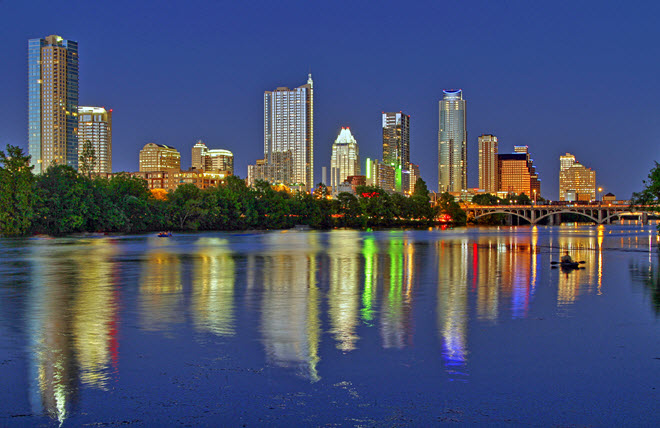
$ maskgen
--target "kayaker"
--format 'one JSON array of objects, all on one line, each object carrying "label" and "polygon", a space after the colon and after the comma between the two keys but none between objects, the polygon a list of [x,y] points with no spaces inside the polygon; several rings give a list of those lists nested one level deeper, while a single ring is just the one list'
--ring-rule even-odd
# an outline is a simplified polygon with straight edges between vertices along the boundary
[{"label": "kayaker", "polygon": [[573,261],[568,251],[566,251],[564,256],[561,257],[561,263],[564,264],[568,264],[573,263]]}]

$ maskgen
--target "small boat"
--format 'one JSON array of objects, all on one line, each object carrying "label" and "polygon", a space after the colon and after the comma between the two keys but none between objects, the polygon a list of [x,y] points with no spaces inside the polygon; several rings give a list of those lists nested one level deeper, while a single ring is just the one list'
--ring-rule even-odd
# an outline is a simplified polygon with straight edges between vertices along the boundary
[{"label": "small boat", "polygon": [[172,233],[170,232],[161,232],[156,236],[161,237],[171,237],[172,235]]},{"label": "small boat", "polygon": [[556,268],[559,267],[563,269],[563,270],[567,270],[580,269],[581,267],[580,265],[586,263],[583,261],[561,262],[553,261],[551,262],[552,268]]}]

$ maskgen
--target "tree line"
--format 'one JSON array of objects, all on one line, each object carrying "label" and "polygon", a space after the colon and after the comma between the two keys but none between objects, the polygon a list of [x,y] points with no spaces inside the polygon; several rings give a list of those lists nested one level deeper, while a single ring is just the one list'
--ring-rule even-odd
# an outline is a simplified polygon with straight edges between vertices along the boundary
[{"label": "tree line", "polygon": [[150,191],[145,180],[122,173],[109,178],[95,177],[84,171],[80,173],[66,165],[53,165],[40,175],[33,175],[30,159],[19,147],[8,145],[5,152],[0,151],[0,236],[22,236],[36,234],[62,235],[85,232],[136,233],[163,230],[193,231],[198,230],[284,229],[302,225],[322,229],[337,227],[359,228],[376,227],[433,226],[438,215],[445,214],[456,224],[465,224],[465,213],[449,194],[443,194],[436,205],[432,206],[426,184],[418,178],[414,192],[409,198],[399,194],[390,194],[376,186],[357,186],[356,195],[344,192],[332,199],[328,199],[329,189],[321,184],[311,193],[302,192],[294,194],[275,188],[265,181],[258,181],[254,187],[248,187],[245,181],[236,176],[229,176],[222,186],[200,189],[192,184],[179,185],[175,191],[158,193]]}]

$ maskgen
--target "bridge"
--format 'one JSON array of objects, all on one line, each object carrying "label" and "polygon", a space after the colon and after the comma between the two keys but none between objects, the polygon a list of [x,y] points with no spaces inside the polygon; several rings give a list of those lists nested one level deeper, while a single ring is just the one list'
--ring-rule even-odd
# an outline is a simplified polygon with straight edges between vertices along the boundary
[{"label": "bridge", "polygon": [[515,216],[533,225],[543,221],[551,225],[561,224],[561,214],[577,214],[598,224],[610,224],[614,219],[619,219],[623,216],[630,216],[637,217],[642,224],[648,224],[648,217],[659,215],[651,206],[638,206],[633,209],[629,206],[604,204],[576,204],[572,205],[520,205],[488,206],[469,205],[464,207],[469,221],[496,214],[503,214],[509,216],[509,222]]}]

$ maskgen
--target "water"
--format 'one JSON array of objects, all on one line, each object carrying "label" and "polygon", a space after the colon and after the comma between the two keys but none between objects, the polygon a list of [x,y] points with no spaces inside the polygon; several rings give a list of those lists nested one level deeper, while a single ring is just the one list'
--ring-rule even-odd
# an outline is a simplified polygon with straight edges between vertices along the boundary
[{"label": "water", "polygon": [[[419,231],[311,231],[181,234],[168,239],[151,236],[0,240],[0,426],[141,425],[418,426],[431,424],[541,426],[556,425],[651,426],[657,423],[660,382],[659,260],[655,228],[636,226],[565,226],[559,227],[479,228]],[[550,267],[567,248],[575,259],[585,261],[584,270],[564,271]]]}]

